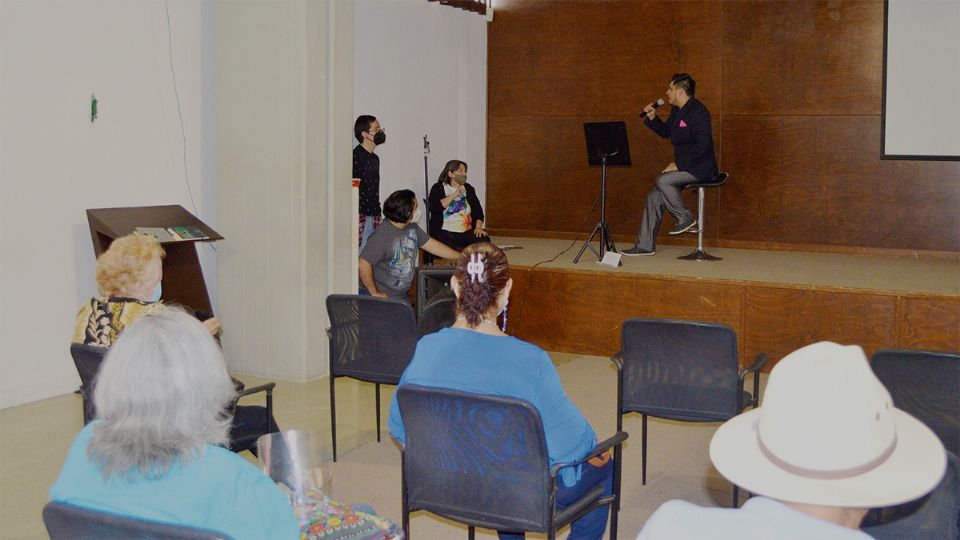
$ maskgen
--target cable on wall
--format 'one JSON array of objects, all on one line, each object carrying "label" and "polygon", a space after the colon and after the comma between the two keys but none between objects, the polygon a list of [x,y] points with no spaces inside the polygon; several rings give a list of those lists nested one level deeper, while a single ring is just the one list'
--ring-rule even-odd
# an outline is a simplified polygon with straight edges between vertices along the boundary
[{"label": "cable on wall", "polygon": [[[168,38],[168,55],[174,93],[175,96],[181,134],[182,146],[182,156],[185,182],[191,205],[195,215],[199,216],[200,213],[196,205],[192,191],[187,160],[187,145],[181,101],[178,88],[173,54],[172,35],[172,27],[169,9],[169,0],[164,0],[164,4],[166,19],[166,26]],[[212,242],[205,243],[216,253],[216,248]]]}]

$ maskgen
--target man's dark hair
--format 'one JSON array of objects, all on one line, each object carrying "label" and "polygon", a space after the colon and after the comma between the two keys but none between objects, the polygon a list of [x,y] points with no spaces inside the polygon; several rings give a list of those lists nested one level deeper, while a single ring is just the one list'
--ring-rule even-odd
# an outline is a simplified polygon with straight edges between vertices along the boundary
[{"label": "man's dark hair", "polygon": [[412,217],[417,195],[412,191],[408,189],[394,191],[384,202],[383,207],[383,213],[386,218],[392,221],[400,223],[407,223]]},{"label": "man's dark hair", "polygon": [[362,133],[368,132],[373,122],[377,121],[376,117],[369,115],[361,115],[356,119],[354,128],[355,136],[358,142],[363,142]]},{"label": "man's dark hair", "polygon": [[695,94],[696,82],[688,73],[679,73],[673,75],[670,82],[676,87],[684,90],[689,97],[694,97]]}]

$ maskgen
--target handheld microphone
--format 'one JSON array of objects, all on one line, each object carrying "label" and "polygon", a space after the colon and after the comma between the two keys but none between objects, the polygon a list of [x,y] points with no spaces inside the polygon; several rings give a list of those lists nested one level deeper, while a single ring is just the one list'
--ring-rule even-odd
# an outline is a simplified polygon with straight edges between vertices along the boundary
[{"label": "handheld microphone", "polygon": [[654,110],[665,104],[665,102],[662,98],[658,98],[655,102],[651,104]]}]

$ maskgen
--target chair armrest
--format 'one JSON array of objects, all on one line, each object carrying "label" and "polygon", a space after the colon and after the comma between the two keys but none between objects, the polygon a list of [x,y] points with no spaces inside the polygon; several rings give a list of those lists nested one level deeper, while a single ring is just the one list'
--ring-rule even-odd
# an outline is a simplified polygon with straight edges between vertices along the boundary
[{"label": "chair armrest", "polygon": [[551,477],[556,477],[560,469],[564,467],[579,465],[586,462],[591,459],[600,455],[614,447],[619,446],[628,438],[629,434],[625,431],[621,431],[599,443],[585,456],[579,460],[571,462],[557,463],[552,466],[550,470]]},{"label": "chair armrest", "polygon": [[739,380],[741,389],[746,376],[750,373],[757,373],[763,366],[767,362],[768,358],[767,353],[758,354],[753,364],[743,370],[739,374]]},{"label": "chair armrest", "polygon": [[[759,371],[767,361],[768,357],[766,353],[758,354],[753,364],[740,372],[738,383],[738,412],[742,412],[744,408],[749,405],[755,408],[759,405],[759,381],[760,383]],[[743,389],[745,378],[750,373],[754,373],[753,388],[749,404],[744,404],[740,402],[743,393]]]},{"label": "chair armrest", "polygon": [[611,360],[615,365],[618,371],[622,370],[623,364],[623,354],[621,350],[611,357]]},{"label": "chair armrest", "polygon": [[260,385],[254,387],[246,388],[242,391],[238,392],[237,397],[238,399],[243,397],[257,393],[264,392],[271,394],[277,384],[274,382],[271,382]]}]

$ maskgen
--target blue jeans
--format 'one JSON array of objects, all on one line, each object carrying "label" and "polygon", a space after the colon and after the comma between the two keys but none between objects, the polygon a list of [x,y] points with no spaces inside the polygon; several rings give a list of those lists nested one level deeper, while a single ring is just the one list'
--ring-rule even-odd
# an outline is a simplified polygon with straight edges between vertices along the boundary
[{"label": "blue jeans", "polygon": [[[580,480],[573,486],[565,486],[562,481],[558,480],[557,504],[559,510],[577,500],[599,483],[603,485],[603,497],[611,496],[613,488],[613,460],[611,459],[604,466],[599,468],[587,463],[582,466],[582,472]],[[571,524],[571,532],[566,540],[600,540],[606,528],[609,505],[604,505],[595,509]],[[504,540],[518,540],[526,537],[523,533],[498,531],[499,539]]]},{"label": "blue jeans", "polygon": [[361,253],[368,239],[375,229],[375,216],[364,216],[362,230],[361,229],[360,239],[359,250]]},{"label": "blue jeans", "polygon": [[[358,295],[363,296],[372,296],[368,289],[361,283],[358,288]],[[397,297],[392,296],[388,295],[391,299],[400,301],[408,305],[411,305],[410,300],[407,296]]]}]

